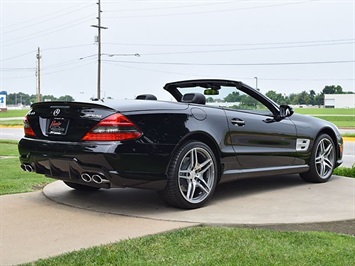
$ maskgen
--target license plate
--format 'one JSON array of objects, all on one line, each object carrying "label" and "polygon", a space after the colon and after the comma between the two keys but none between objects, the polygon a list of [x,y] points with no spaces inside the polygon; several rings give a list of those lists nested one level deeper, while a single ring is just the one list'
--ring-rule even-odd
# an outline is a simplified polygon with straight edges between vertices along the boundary
[{"label": "license plate", "polygon": [[67,132],[69,121],[68,119],[60,118],[54,118],[50,121],[47,132],[48,134],[57,135],[65,135]]}]

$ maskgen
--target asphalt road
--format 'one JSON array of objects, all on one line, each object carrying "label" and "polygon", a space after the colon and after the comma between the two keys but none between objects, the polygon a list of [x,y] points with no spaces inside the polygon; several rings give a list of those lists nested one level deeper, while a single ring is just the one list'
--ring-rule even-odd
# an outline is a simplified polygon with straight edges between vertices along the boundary
[{"label": "asphalt road", "polygon": [[[345,141],[344,146],[344,151],[343,162],[342,166],[349,167],[351,167],[355,162],[355,141]],[[21,128],[1,128],[0,126],[0,139],[20,140],[23,136],[23,129]]]}]

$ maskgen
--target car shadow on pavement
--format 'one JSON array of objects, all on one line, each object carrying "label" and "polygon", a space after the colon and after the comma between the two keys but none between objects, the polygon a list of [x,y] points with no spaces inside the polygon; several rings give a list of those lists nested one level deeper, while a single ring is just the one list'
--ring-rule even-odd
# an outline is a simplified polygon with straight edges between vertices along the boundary
[{"label": "car shadow on pavement", "polygon": [[[195,224],[202,224],[259,227],[274,229],[285,228],[286,230],[308,228],[302,225],[307,224],[314,224],[316,228],[322,229],[325,221],[333,229],[342,224],[343,229],[339,232],[350,233],[354,231],[354,207],[353,199],[355,195],[353,189],[353,179],[336,176],[332,177],[329,182],[320,184],[306,183],[297,175],[284,175],[278,176],[244,179],[218,185],[214,194],[210,201],[202,208],[190,210],[177,209],[166,205],[155,191],[127,188],[122,188],[96,191],[87,193],[76,191],[68,187],[62,181],[57,181],[46,186],[43,191],[44,195],[55,202],[76,208],[92,211],[113,214],[119,219],[120,215],[158,220],[178,222],[189,222]],[[289,226],[292,224],[299,225],[295,227]],[[338,222],[348,220],[348,222]]]},{"label": "car shadow on pavement", "polygon": [[287,188],[292,188],[298,186],[303,186],[310,183],[305,183],[300,177],[299,175],[281,175],[277,176],[270,176],[249,178],[245,178],[219,184],[217,187],[213,198],[216,200],[220,200],[230,198],[250,196],[254,194],[264,193],[265,192],[275,190],[279,190]]}]

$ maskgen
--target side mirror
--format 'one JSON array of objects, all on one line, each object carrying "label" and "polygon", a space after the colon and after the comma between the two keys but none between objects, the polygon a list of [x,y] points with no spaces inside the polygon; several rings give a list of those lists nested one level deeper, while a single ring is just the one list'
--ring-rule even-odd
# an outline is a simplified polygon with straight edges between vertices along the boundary
[{"label": "side mirror", "polygon": [[280,107],[279,118],[282,119],[290,116],[294,113],[293,108],[288,105],[280,105]]}]

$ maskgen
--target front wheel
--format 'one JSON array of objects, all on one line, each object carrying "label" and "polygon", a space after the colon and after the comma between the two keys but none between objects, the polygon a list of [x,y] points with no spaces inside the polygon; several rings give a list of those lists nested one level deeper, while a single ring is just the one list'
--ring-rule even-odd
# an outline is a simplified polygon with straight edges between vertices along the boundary
[{"label": "front wheel", "polygon": [[218,175],[217,161],[213,152],[206,144],[198,141],[191,141],[182,145],[173,156],[168,172],[168,182],[166,188],[162,191],[159,192],[165,202],[175,207],[189,209],[199,208],[205,204],[213,194],[217,183]]},{"label": "front wheel", "polygon": [[316,139],[314,147],[312,151],[310,160],[309,165],[309,171],[305,173],[301,173],[300,175],[303,180],[310,182],[319,183],[323,183],[328,181],[332,174],[335,166],[336,153],[335,148],[334,142],[330,136],[326,134],[322,134]]}]

